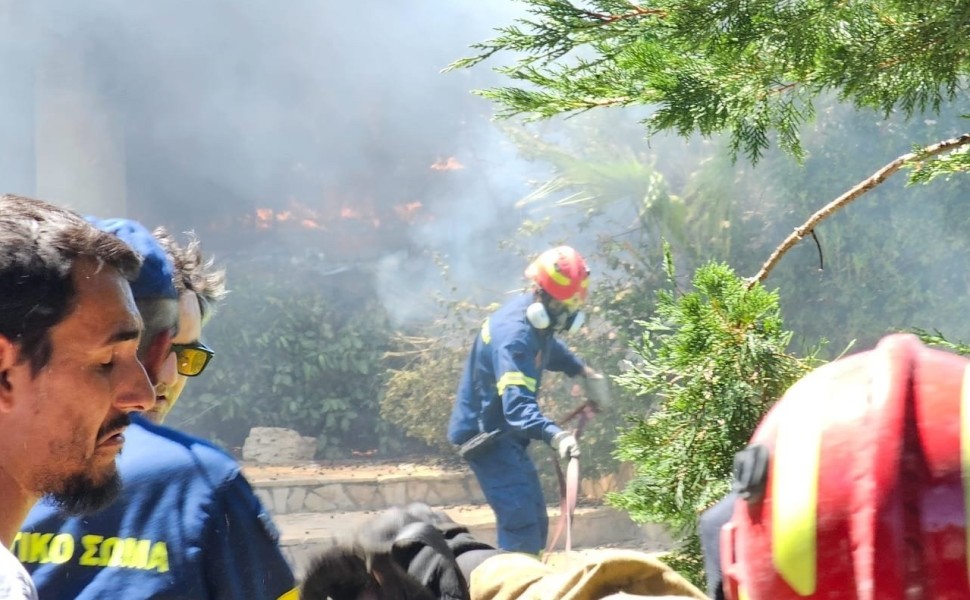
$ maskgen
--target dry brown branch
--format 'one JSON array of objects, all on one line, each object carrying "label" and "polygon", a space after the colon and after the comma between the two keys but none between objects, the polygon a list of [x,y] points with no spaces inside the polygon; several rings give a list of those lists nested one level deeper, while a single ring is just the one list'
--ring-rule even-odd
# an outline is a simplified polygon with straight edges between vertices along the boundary
[{"label": "dry brown branch", "polygon": [[595,107],[602,107],[620,105],[624,105],[629,103],[634,99],[628,96],[620,96],[622,97],[604,98],[585,98],[580,101],[584,106]]},{"label": "dry brown branch", "polygon": [[601,13],[589,10],[580,10],[581,13],[594,20],[599,24],[606,24],[613,23],[618,21],[647,16],[655,16],[659,18],[667,18],[667,11],[662,9],[647,8],[636,5],[630,2],[631,10],[627,12],[618,14],[608,13]]},{"label": "dry brown branch", "polygon": [[798,83],[796,82],[793,82],[785,84],[781,84],[773,88],[768,90],[765,95],[779,95],[784,93],[797,87]]},{"label": "dry brown branch", "polygon": [[918,151],[902,155],[879,169],[866,179],[860,182],[815,213],[804,223],[793,231],[772,253],[756,275],[748,280],[748,289],[763,281],[780,260],[784,254],[803,238],[811,233],[817,225],[837,211],[880,184],[908,163],[925,159],[970,144],[970,132],[925,147]]}]

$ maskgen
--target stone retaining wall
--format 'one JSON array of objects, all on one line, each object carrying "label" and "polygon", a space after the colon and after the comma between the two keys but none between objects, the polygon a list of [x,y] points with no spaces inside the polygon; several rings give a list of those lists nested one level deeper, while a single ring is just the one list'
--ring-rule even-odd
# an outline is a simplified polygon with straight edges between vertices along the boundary
[{"label": "stone retaining wall", "polygon": [[372,480],[351,479],[323,481],[276,481],[260,482],[256,487],[256,494],[272,514],[317,513],[340,511],[370,511],[413,502],[423,502],[433,506],[457,504],[481,503],[485,501],[479,485],[472,474],[447,473],[440,475],[418,476],[388,476]]}]

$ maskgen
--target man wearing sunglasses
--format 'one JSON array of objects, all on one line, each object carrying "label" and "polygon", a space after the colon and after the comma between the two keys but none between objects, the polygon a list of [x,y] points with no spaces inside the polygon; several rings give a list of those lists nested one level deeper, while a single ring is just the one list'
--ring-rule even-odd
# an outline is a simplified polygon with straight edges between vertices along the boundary
[{"label": "man wearing sunglasses", "polygon": [[116,234],[145,257],[141,275],[150,279],[162,293],[135,290],[135,300],[144,321],[147,341],[139,351],[156,393],[156,407],[132,421],[125,453],[118,461],[124,492],[105,510],[87,519],[64,519],[49,506],[40,506],[31,513],[13,548],[35,580],[42,598],[118,598],[131,599],[169,598],[262,600],[295,598],[294,577],[279,548],[275,527],[233,458],[208,442],[160,425],[175,404],[189,377],[201,375],[215,353],[200,341],[202,328],[225,293],[224,273],[202,257],[195,239],[183,247],[161,228],[153,234],[134,221],[117,219],[95,222],[101,228]]},{"label": "man wearing sunglasses", "polygon": [[145,415],[155,423],[162,423],[173,407],[189,378],[200,375],[215,353],[200,341],[203,325],[211,316],[214,305],[225,293],[224,281],[213,280],[224,277],[222,271],[210,274],[195,268],[187,268],[185,262],[198,262],[198,243],[194,240],[183,250],[167,232],[156,230],[155,235],[168,254],[175,261],[176,286],[179,290],[178,308],[179,314],[177,333],[171,338],[170,352],[161,364],[155,382],[157,395],[155,407]]}]

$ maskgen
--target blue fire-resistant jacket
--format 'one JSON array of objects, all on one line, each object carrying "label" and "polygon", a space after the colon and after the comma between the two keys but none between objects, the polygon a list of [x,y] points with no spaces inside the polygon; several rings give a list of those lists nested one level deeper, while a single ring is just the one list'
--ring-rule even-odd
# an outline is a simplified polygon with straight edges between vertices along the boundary
[{"label": "blue fire-resistant jacket", "polygon": [[477,434],[496,430],[511,431],[518,437],[527,440],[542,440],[548,443],[562,429],[542,414],[536,400],[544,370],[560,371],[572,376],[581,374],[584,363],[551,333],[534,328],[526,318],[526,309],[534,300],[532,294],[525,294],[506,303],[486,320],[477,336],[463,373],[449,425],[448,438],[452,444],[461,444]]},{"label": "blue fire-resistant jacket", "polygon": [[124,490],[110,506],[92,516],[65,518],[44,501],[32,510],[14,542],[13,552],[31,573],[42,598],[122,598],[126,600],[154,598],[197,600],[211,599],[270,600],[296,598],[294,577],[278,546],[276,529],[232,457],[207,442],[134,416],[126,432],[126,442],[117,463]]}]

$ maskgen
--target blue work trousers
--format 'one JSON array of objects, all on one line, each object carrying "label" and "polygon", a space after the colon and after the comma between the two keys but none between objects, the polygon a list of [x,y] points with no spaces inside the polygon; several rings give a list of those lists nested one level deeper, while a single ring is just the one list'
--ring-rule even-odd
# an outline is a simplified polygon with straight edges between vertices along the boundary
[{"label": "blue work trousers", "polygon": [[493,447],[468,460],[470,466],[478,481],[488,503],[497,517],[497,544],[502,550],[537,554],[544,549],[548,533],[548,518],[545,501],[535,466],[526,451],[527,445],[511,436],[501,436]]}]

